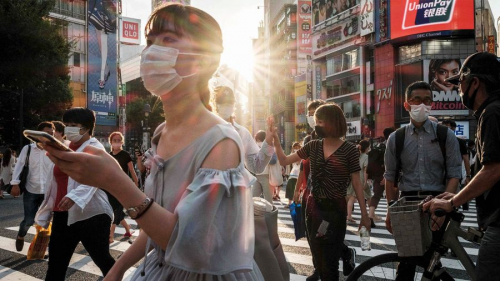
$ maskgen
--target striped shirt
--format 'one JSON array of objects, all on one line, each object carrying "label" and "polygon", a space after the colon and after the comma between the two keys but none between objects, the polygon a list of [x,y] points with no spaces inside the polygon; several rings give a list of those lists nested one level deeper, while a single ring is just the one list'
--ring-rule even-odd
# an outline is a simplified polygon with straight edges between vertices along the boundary
[{"label": "striped shirt", "polygon": [[311,167],[312,194],[317,198],[341,199],[345,198],[347,189],[350,182],[352,173],[360,171],[359,158],[359,152],[355,145],[346,141],[332,154],[325,160],[323,149],[323,140],[311,140],[296,153],[303,159],[309,159]]}]

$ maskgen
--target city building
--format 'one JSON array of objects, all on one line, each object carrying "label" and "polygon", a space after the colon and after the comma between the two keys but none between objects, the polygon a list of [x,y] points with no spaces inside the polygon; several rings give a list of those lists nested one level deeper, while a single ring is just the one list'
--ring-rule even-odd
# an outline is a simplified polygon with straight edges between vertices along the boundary
[{"label": "city building", "polygon": [[253,76],[253,82],[250,87],[249,102],[248,104],[252,123],[251,132],[254,136],[259,130],[266,130],[266,120],[269,110],[265,92],[266,79],[268,75],[267,71],[268,67],[268,61],[266,58],[267,41],[266,41],[264,24],[262,21],[258,29],[258,37],[254,39],[252,44],[253,48],[254,61]]},{"label": "city building", "polygon": [[287,153],[290,151],[292,143],[296,140],[295,135],[295,77],[297,74],[297,6],[289,1],[273,1],[265,0],[265,17],[266,37],[268,41],[268,50],[266,56],[269,62],[267,80],[265,88],[266,93],[269,97],[269,103],[270,114],[274,116],[275,122],[278,128],[278,133],[280,140],[282,146]]},{"label": "city building", "polygon": [[343,109],[348,125],[346,139],[354,141],[370,135],[369,131],[363,131],[365,125],[369,125],[370,121],[366,117],[366,92],[370,93],[371,88],[366,87],[370,84],[370,65],[371,49],[366,47],[373,41],[374,9],[373,0],[356,0],[336,1],[312,0],[313,23],[312,44],[312,55],[314,76],[313,91],[313,99],[322,99],[336,103]]},{"label": "city building", "polygon": [[68,41],[73,42],[68,60],[68,65],[70,69],[70,86],[74,98],[73,103],[73,107],[86,107],[87,103],[86,82],[86,66],[87,62],[86,33],[86,8],[87,2],[83,0],[67,1],[69,0],[56,0],[55,5],[52,11],[49,15],[51,20],[61,22],[61,33]]},{"label": "city building", "polygon": [[191,1],[192,0],[151,0],[151,6],[153,11],[156,7],[165,3],[180,3],[186,5],[190,5]]},{"label": "city building", "polygon": [[[449,118],[454,119],[458,125],[456,134],[468,139],[473,138],[476,125],[469,110],[463,106],[457,88],[444,82],[446,78],[458,72],[465,58],[477,51],[488,51],[487,43],[478,38],[487,38],[495,44],[496,36],[493,24],[483,24],[487,22],[493,23],[493,17],[487,1],[461,0],[460,5],[453,0],[437,6],[431,5],[420,5],[418,0],[398,1],[378,0],[376,9],[375,43],[371,46],[374,50],[374,95],[370,97],[370,116],[374,121],[374,131],[373,136],[380,137],[385,127],[399,127],[409,123],[409,113],[402,107],[405,100],[405,88],[414,81],[425,81],[431,84],[433,91],[433,101],[431,114],[441,120]],[[474,15],[474,10],[487,19],[481,24],[481,18]],[[489,49],[495,53],[494,48]],[[483,30],[483,36],[479,34]]]}]

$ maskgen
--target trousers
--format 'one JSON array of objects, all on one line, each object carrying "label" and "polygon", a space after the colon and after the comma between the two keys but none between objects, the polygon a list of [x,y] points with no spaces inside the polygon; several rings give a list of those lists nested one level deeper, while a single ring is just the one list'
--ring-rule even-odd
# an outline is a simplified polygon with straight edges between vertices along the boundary
[{"label": "trousers", "polygon": [[111,218],[105,214],[100,214],[85,220],[77,222],[69,226],[67,225],[68,221],[68,212],[54,212],[52,226],[52,231],[49,246],[49,256],[48,269],[45,280],[49,281],[63,281],[72,256],[79,242],[81,242],[94,262],[99,268],[105,277],[115,262],[109,251],[109,238],[111,222]]}]

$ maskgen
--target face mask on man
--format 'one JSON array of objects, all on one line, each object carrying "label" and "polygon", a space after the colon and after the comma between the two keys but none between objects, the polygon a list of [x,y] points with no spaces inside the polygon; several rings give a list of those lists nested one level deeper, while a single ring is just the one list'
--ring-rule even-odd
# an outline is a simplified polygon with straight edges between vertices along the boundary
[{"label": "face mask on man", "polygon": [[472,81],[471,81],[466,91],[467,92],[460,92],[461,99],[464,106],[471,110],[473,110],[475,100],[479,87],[475,89],[472,95],[472,96],[469,97],[469,91],[472,85]]},{"label": "face mask on man", "polygon": [[316,124],[314,117],[315,116],[307,116],[307,121],[309,125],[311,128],[315,128]]},{"label": "face mask on man", "polygon": [[234,107],[233,105],[218,105],[217,108],[218,113],[220,117],[226,120],[229,120],[232,115],[233,115],[233,111]]},{"label": "face mask on man", "polygon": [[81,127],[76,127],[66,126],[65,129],[65,133],[67,140],[68,140],[73,143],[80,141],[83,136],[83,135],[80,134]]},{"label": "face mask on man", "polygon": [[143,79],[145,88],[150,92],[158,96],[161,96],[173,90],[176,86],[180,84],[183,79],[196,75],[197,73],[184,76],[180,76],[174,68],[179,54],[195,56],[207,56],[203,54],[193,53],[180,53],[178,49],[162,46],[152,45],[143,50],[141,55],[140,72],[141,78]]},{"label": "face mask on man", "polygon": [[432,106],[428,106],[422,103],[423,104],[417,105],[410,105],[411,109],[409,112],[410,118],[417,122],[423,122],[427,120],[431,110]]}]

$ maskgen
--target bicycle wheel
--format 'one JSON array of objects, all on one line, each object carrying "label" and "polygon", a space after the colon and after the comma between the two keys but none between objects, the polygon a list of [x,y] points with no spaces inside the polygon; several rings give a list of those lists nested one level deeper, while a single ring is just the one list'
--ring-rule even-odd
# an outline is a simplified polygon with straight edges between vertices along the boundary
[{"label": "bicycle wheel", "polygon": [[[428,262],[425,258],[421,257],[400,258],[397,253],[387,253],[369,259],[357,266],[353,272],[348,276],[347,281],[362,280],[396,280],[396,274],[399,263],[402,261],[415,266],[415,272],[413,280],[421,280],[425,268],[428,264]],[[408,278],[403,278],[406,280],[412,280]],[[450,277],[447,273],[446,277]],[[446,280],[454,280],[450,279],[446,278]]]}]

